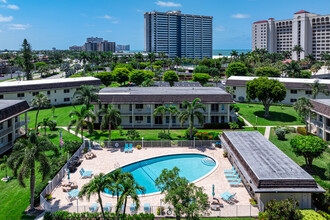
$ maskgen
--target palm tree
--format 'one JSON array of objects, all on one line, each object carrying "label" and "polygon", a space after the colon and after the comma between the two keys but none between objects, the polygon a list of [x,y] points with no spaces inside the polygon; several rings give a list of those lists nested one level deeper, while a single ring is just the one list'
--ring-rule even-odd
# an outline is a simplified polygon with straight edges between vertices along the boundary
[{"label": "palm tree", "polygon": [[123,178],[122,185],[122,191],[118,201],[116,209],[116,213],[118,213],[119,209],[122,204],[124,205],[123,215],[123,219],[125,219],[125,215],[127,202],[128,197],[131,197],[131,199],[136,205],[136,210],[139,208],[140,204],[138,193],[139,192],[142,194],[146,193],[145,192],[145,188],[137,183],[132,176],[131,177],[127,177]]},{"label": "palm tree", "polygon": [[306,84],[308,86],[312,89],[312,99],[315,99],[318,94],[321,93],[325,94],[327,96],[329,95],[328,86],[326,84],[322,84],[318,81],[320,80],[315,80],[314,83]]},{"label": "palm tree", "polygon": [[[159,115],[160,115],[162,119],[165,114],[167,110],[168,109],[164,106],[162,105],[160,106],[159,106],[155,109],[154,110],[153,116],[155,117]],[[163,125],[163,129],[165,135],[165,128]]]},{"label": "palm tree", "polygon": [[93,130],[93,121],[92,123],[89,119],[90,118],[93,120],[91,121],[95,120],[95,114],[84,105],[79,109],[81,110],[74,110],[69,113],[69,117],[71,117],[75,116],[75,118],[71,119],[71,120],[68,126],[68,130],[70,130],[72,126],[75,126],[75,130],[76,134],[80,131],[79,130],[81,131],[81,140],[83,143],[83,130],[84,126],[87,126],[88,130],[89,133],[91,134]]},{"label": "palm tree", "polygon": [[182,61],[180,57],[176,57],[174,60],[174,62],[176,66],[176,74],[178,74],[178,69],[179,65],[183,64],[182,63]]},{"label": "palm tree", "polygon": [[182,127],[186,120],[190,121],[189,122],[190,135],[190,139],[192,139],[192,135],[194,123],[194,118],[196,117],[198,121],[202,126],[204,122],[203,112],[199,111],[199,109],[206,111],[205,105],[201,103],[201,99],[197,98],[191,103],[185,100],[182,104],[182,108],[187,108],[179,114],[179,119]]},{"label": "palm tree", "polygon": [[103,108],[99,110],[98,115],[102,115],[101,128],[103,129],[107,127],[108,127],[109,135],[109,141],[111,141],[111,130],[113,125],[115,128],[121,124],[121,115],[119,109],[115,109],[113,105],[111,104],[109,104],[107,108]]},{"label": "palm tree", "polygon": [[109,191],[110,191],[112,195],[116,195],[117,200],[117,204],[118,204],[120,193],[121,192],[123,191],[122,186],[123,179],[127,177],[131,177],[132,179],[132,174],[130,173],[123,173],[121,169],[117,169],[107,175],[107,178],[109,178],[109,180],[108,182],[112,184],[107,187]]},{"label": "palm tree", "polygon": [[307,118],[308,114],[311,110],[313,107],[313,106],[309,99],[305,97],[301,97],[299,98],[298,99],[296,103],[295,101],[293,108],[297,111],[299,115],[304,117],[305,124],[306,128],[306,137],[308,133],[308,125]]},{"label": "palm tree", "polygon": [[0,165],[0,170],[5,170],[5,178],[6,178],[8,177],[7,172],[8,165],[7,161],[8,163],[8,159],[7,155],[4,155],[2,159],[0,159],[0,162],[2,162]]},{"label": "palm tree", "polygon": [[218,84],[221,80],[222,79],[218,76],[214,76],[216,77],[213,77],[213,82],[217,83],[216,84],[217,87],[218,85]]},{"label": "palm tree", "polygon": [[304,51],[302,47],[300,46],[302,45],[295,45],[292,50],[293,52],[297,52],[296,53],[298,60],[300,60],[300,53]]},{"label": "palm tree", "polygon": [[42,175],[42,180],[44,181],[49,173],[51,169],[50,162],[44,151],[51,151],[58,155],[58,150],[56,146],[45,137],[38,136],[36,132],[32,130],[28,135],[27,139],[18,139],[14,145],[12,153],[8,159],[8,165],[13,171],[16,177],[18,172],[18,181],[21,186],[25,187],[24,178],[29,177],[30,179],[30,210],[34,210],[34,200],[35,184],[36,160],[41,165],[36,168]]},{"label": "palm tree", "polygon": [[170,133],[170,129],[172,125],[172,119],[174,115],[174,118],[177,114],[178,116],[179,111],[176,106],[170,106],[166,108],[166,111],[169,112],[170,115],[169,116],[170,122],[169,120],[168,134]]},{"label": "palm tree", "polygon": [[291,76],[293,79],[296,75],[300,74],[300,68],[301,70],[299,63],[296,61],[292,60],[291,62],[286,64],[285,71],[287,76]]},{"label": "palm tree", "polygon": [[151,70],[152,72],[153,68],[152,64],[155,62],[156,58],[156,57],[155,53],[151,52],[152,53],[148,53],[147,57],[150,63]]},{"label": "palm tree", "polygon": [[233,59],[236,59],[238,56],[238,51],[234,50],[232,50],[230,54]]},{"label": "palm tree", "polygon": [[45,127],[44,128],[44,133],[45,131],[44,136],[47,136],[46,131],[47,131],[47,127],[49,124],[49,119],[50,118],[46,117],[42,119],[44,120],[43,121],[38,123],[38,127],[41,126]]},{"label": "palm tree", "polygon": [[316,62],[318,63],[313,64],[310,69],[310,71],[313,73],[311,74],[316,73],[322,68],[322,64],[320,62]]},{"label": "palm tree", "polygon": [[89,85],[82,85],[78,91],[77,89],[73,95],[74,98],[73,103],[80,103],[85,104],[88,110],[90,107],[90,103],[93,101],[98,102],[99,99],[97,93],[100,90],[97,87]]},{"label": "palm tree", "polygon": [[291,51],[282,51],[282,55],[283,55],[285,59],[290,59],[292,54]]},{"label": "palm tree", "polygon": [[137,53],[135,54],[134,55],[134,59],[136,60],[137,64],[137,69],[140,69],[140,63],[143,62],[143,55],[141,53]]},{"label": "palm tree", "polygon": [[83,63],[84,67],[84,76],[86,73],[86,64],[88,60],[88,56],[86,52],[84,51],[83,51],[79,53],[79,60]]},{"label": "palm tree", "polygon": [[35,128],[38,132],[38,115],[41,107],[45,107],[50,105],[50,101],[46,95],[42,93],[38,94],[32,99],[31,105],[33,106],[36,106],[37,108],[36,118],[35,123]]},{"label": "palm tree", "polygon": [[104,210],[103,208],[101,194],[104,190],[108,188],[108,186],[112,184],[111,179],[107,178],[103,173],[100,173],[100,174],[96,176],[88,183],[84,185],[79,193],[78,197],[81,198],[84,196],[86,196],[88,201],[90,201],[90,199],[91,195],[96,194],[98,195],[98,201],[100,205],[103,217],[104,219],[105,217]]}]

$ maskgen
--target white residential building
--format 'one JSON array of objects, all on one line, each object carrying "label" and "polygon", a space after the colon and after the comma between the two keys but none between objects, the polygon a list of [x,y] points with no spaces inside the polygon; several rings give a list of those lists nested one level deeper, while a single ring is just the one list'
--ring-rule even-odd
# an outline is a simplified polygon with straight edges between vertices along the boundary
[{"label": "white residential building", "polygon": [[276,21],[273,17],[267,20],[257,21],[252,24],[252,50],[259,49],[265,49],[270,53],[280,53],[284,51],[292,51],[292,48],[296,45],[300,45],[304,51],[297,55],[295,52],[292,52],[292,58],[295,60],[305,58],[308,54],[312,54],[316,59],[320,60],[320,54],[323,52],[330,52],[330,15],[319,15],[302,10],[295,13],[293,19],[280,20]]},{"label": "white residential building", "polygon": [[[299,97],[303,97],[312,98],[312,92],[311,87],[307,84],[313,84],[317,79],[293,78],[279,78],[267,77],[270,79],[275,79],[283,83],[287,90],[286,98],[280,103],[287,104],[294,104]],[[233,98],[236,101],[241,102],[246,101],[246,83],[258,77],[236,76],[232,76],[227,79],[226,86],[232,87],[234,91]],[[324,79],[319,79],[319,83],[327,85],[329,92],[330,90],[330,80]],[[330,97],[322,93],[319,93],[316,98],[319,99],[330,99]],[[258,101],[257,99],[252,101]]]},{"label": "white residential building", "polygon": [[71,104],[73,100],[73,96],[75,92],[79,89],[81,85],[90,85],[99,86],[103,84],[98,78],[90,77],[79,77],[77,78],[68,78],[50,79],[36,80],[26,81],[4,82],[0,83],[0,102],[2,102],[2,99],[15,100],[25,100],[30,106],[32,100],[34,96],[40,93],[44,93],[50,100],[51,105]]},{"label": "white residential building", "polygon": [[330,99],[315,99],[311,100],[313,107],[309,116],[308,122],[309,126],[308,130],[312,133],[318,136],[326,141],[330,141]]}]

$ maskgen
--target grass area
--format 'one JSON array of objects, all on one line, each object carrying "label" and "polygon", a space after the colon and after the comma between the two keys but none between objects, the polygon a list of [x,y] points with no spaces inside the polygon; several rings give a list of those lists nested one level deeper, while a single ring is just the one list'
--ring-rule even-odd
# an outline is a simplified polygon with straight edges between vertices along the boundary
[{"label": "grass area", "polygon": [[299,134],[293,133],[286,134],[286,140],[282,141],[277,139],[277,137],[275,133],[275,128],[272,128],[271,131],[269,140],[274,144],[288,156],[300,166],[313,176],[319,185],[320,184],[323,188],[328,189],[330,189],[330,180],[326,177],[325,172],[327,168],[328,170],[328,164],[330,160],[330,152],[329,148],[326,152],[323,153],[322,157],[314,159],[313,164],[313,166],[311,170],[306,168],[305,164],[305,160],[304,157],[300,156],[298,157],[292,152],[290,144],[290,140]]},{"label": "grass area", "polygon": [[[160,140],[158,137],[158,133],[164,131],[160,129],[153,129],[155,130],[148,129],[144,129],[142,130],[137,130],[139,133],[141,138],[144,137],[144,140]],[[92,135],[88,134],[88,130],[84,131],[84,136],[90,139],[95,140],[108,140],[108,131],[95,130]],[[172,139],[175,140],[187,140],[184,138],[185,130],[186,129],[171,129],[170,131]],[[112,130],[112,140],[127,140],[127,139],[126,135],[120,136],[120,131],[118,130]],[[197,131],[202,132],[217,132],[221,133],[225,130],[213,129],[215,130],[208,130],[200,129]],[[263,127],[257,127],[257,129],[260,133],[264,134],[265,132],[265,128]],[[255,129],[251,127],[247,127],[239,130],[246,131],[252,131]],[[123,133],[126,134],[128,130],[123,130]]]},{"label": "grass area", "polygon": [[[25,179],[26,189],[19,185],[18,180],[15,178],[10,181],[6,183],[1,181],[0,182],[0,202],[1,206],[0,211],[0,219],[34,219],[34,217],[27,216],[23,213],[28,206],[30,200],[29,179]],[[49,138],[55,145],[59,147],[59,131],[51,131],[47,130],[47,134]],[[78,137],[62,129],[62,138],[64,142],[68,140],[81,140]],[[42,178],[40,173],[36,169],[36,186],[41,183]],[[5,177],[5,171],[0,169],[0,178]],[[13,176],[12,170],[8,169],[8,175]],[[43,130],[39,130],[41,131],[43,136]]]},{"label": "grass area", "polygon": [[[81,106],[82,105],[77,105],[75,106],[71,106],[57,107],[55,111],[54,117],[52,117],[53,115],[51,109],[52,108],[44,109],[39,110],[38,121],[39,122],[43,120],[43,118],[48,117],[51,119],[49,120],[56,120],[58,126],[68,126],[69,122],[70,122],[71,118],[68,116],[71,111],[75,109],[79,109]],[[30,117],[30,122],[28,126],[30,128],[34,128],[35,126],[35,122],[37,110],[32,110],[28,112],[28,117]]]},{"label": "grass area", "polygon": [[266,126],[289,125],[302,125],[303,123],[299,120],[297,112],[291,107],[271,106],[270,109],[270,117],[268,118],[264,118],[264,106],[261,104],[251,104],[249,105],[245,103],[237,103],[239,104],[235,104],[240,107],[239,114],[242,116],[253,125],[256,125],[256,116],[258,116],[257,121],[257,125],[260,126]]}]

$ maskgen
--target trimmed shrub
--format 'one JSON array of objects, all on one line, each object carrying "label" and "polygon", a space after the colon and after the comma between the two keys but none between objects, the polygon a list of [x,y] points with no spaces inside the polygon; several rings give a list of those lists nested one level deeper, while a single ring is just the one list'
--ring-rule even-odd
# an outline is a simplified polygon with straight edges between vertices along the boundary
[{"label": "trimmed shrub", "polygon": [[281,128],[277,128],[275,131],[276,134],[278,138],[278,140],[285,140],[285,134],[286,132],[282,129]]},{"label": "trimmed shrub", "polygon": [[51,131],[55,131],[56,129],[57,124],[56,120],[50,120],[50,122],[49,120],[47,124],[48,126]]},{"label": "trimmed shrub", "polygon": [[259,67],[255,72],[257,77],[258,76],[275,77],[280,77],[281,75],[281,74],[280,70],[272,67],[266,66],[264,67]]},{"label": "trimmed shrub", "polygon": [[300,211],[303,217],[302,220],[324,220],[325,218],[321,215],[313,210],[302,210]]},{"label": "trimmed shrub", "polygon": [[193,81],[198,82],[202,85],[206,84],[209,80],[210,78],[211,80],[211,76],[205,73],[195,73],[191,76],[193,76]]},{"label": "trimmed shrub", "polygon": [[200,66],[196,66],[193,71],[195,73],[209,73],[209,68],[207,66],[203,65],[198,65]]},{"label": "trimmed shrub", "polygon": [[219,133],[215,132],[199,132],[195,134],[195,137],[199,140],[214,140],[218,139],[218,137]]},{"label": "trimmed shrub", "polygon": [[171,87],[175,84],[173,83],[176,82],[179,80],[178,76],[175,71],[166,71],[163,76],[163,80],[169,83]]},{"label": "trimmed shrub", "polygon": [[235,122],[230,122],[228,123],[230,128],[231,129],[239,129],[239,125]]},{"label": "trimmed shrub", "polygon": [[134,129],[132,130],[128,130],[126,135],[128,139],[133,140],[138,139],[140,136],[139,132]]},{"label": "trimmed shrub", "polygon": [[240,108],[240,107],[235,104],[230,104],[230,110],[234,110],[234,112],[239,112]]},{"label": "trimmed shrub", "polygon": [[170,134],[161,132],[158,133],[158,138],[167,140],[171,140],[172,139]]},{"label": "trimmed shrub", "polygon": [[[190,130],[188,127],[185,132],[185,136],[183,136],[187,139],[190,139]],[[198,130],[194,127],[192,131],[192,137],[194,137],[198,131]]]},{"label": "trimmed shrub", "polygon": [[305,127],[297,127],[297,133],[304,135],[306,135],[306,131]]}]

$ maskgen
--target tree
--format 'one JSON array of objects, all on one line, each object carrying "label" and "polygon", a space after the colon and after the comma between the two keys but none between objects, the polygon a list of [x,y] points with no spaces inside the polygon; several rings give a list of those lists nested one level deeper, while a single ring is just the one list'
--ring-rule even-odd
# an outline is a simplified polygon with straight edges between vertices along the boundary
[{"label": "tree", "polygon": [[79,54],[79,60],[83,63],[84,67],[84,76],[86,73],[86,64],[88,60],[88,56],[86,52],[85,51],[81,51]]},{"label": "tree", "polygon": [[198,65],[200,66],[196,66],[193,71],[195,73],[209,73],[209,68],[207,66],[203,65]]},{"label": "tree", "polygon": [[150,71],[144,70],[135,70],[130,73],[130,78],[129,76],[130,81],[136,84],[137,85],[141,85],[144,81],[148,79],[152,79],[154,77],[154,73]]},{"label": "tree", "polygon": [[114,129],[115,128],[121,124],[121,115],[119,109],[115,109],[113,105],[111,104],[109,104],[107,108],[103,108],[99,110],[98,115],[100,115],[102,116],[101,127],[103,129],[108,128],[109,134],[109,141],[111,141],[111,133],[112,125]]},{"label": "tree", "polygon": [[35,95],[31,102],[31,105],[37,107],[37,110],[35,124],[35,128],[38,132],[38,115],[41,107],[45,107],[50,105],[50,101],[46,95],[42,93]]},{"label": "tree", "polygon": [[109,181],[107,182],[112,183],[107,187],[110,192],[112,195],[116,195],[117,201],[117,205],[119,201],[120,192],[124,191],[123,190],[122,187],[122,183],[123,179],[127,177],[128,176],[132,176],[132,174],[130,173],[123,173],[121,169],[120,168],[110,172],[107,176],[108,179],[109,177]]},{"label": "tree", "polygon": [[264,118],[265,116],[265,118],[269,117],[269,107],[274,103],[283,101],[286,96],[286,89],[283,83],[279,82],[278,80],[270,79],[264,77],[260,77],[253,80],[247,83],[246,91],[247,95],[248,96],[253,100],[257,98],[263,103],[265,110]]},{"label": "tree", "polygon": [[293,60],[292,61],[286,64],[285,67],[284,71],[285,71],[287,76],[294,78],[296,76],[300,74],[301,67],[300,67],[299,63]]},{"label": "tree", "polygon": [[175,118],[177,114],[178,116],[179,111],[176,106],[168,106],[170,107],[166,107],[166,111],[169,112],[170,116],[169,114],[169,118],[170,122],[169,120],[168,134],[170,133],[170,129],[172,124],[173,115]]},{"label": "tree", "polygon": [[305,97],[302,97],[298,98],[297,102],[294,103],[294,109],[298,112],[299,116],[303,116],[306,128],[306,136],[308,133],[308,125],[307,118],[310,111],[313,107],[313,106],[309,99]]},{"label": "tree", "polygon": [[293,52],[297,52],[296,53],[298,60],[300,60],[300,53],[304,51],[302,47],[300,46],[302,45],[295,45],[292,50]]},{"label": "tree", "polygon": [[203,114],[200,110],[206,111],[205,105],[201,103],[201,99],[197,98],[191,103],[185,100],[182,104],[182,108],[187,108],[179,114],[179,119],[182,127],[187,120],[189,121],[190,139],[192,139],[192,137],[194,122],[195,116],[197,119],[199,124],[200,123],[202,126],[204,122],[204,120]]},{"label": "tree", "polygon": [[218,85],[218,83],[221,82],[221,78],[219,76],[215,76],[214,78],[213,76],[213,82],[217,83],[216,84],[217,87]]},{"label": "tree", "polygon": [[227,77],[234,76],[244,76],[248,75],[248,70],[246,66],[242,63],[238,62],[234,63],[232,63],[228,65],[228,67],[225,72],[225,73]]},{"label": "tree", "polygon": [[184,216],[188,219],[199,219],[200,215],[205,214],[208,206],[208,196],[203,191],[203,187],[198,187],[191,183],[184,177],[179,177],[179,170],[176,166],[171,170],[164,169],[160,175],[155,181],[156,185],[162,194],[165,194],[165,203],[171,203],[174,207],[174,212],[177,219],[181,219],[182,216]]},{"label": "tree", "polygon": [[149,59],[151,70],[153,70],[153,66],[152,65],[155,61],[156,60],[156,56],[155,53],[151,52],[152,53],[148,53],[147,56],[148,61]]},{"label": "tree", "polygon": [[322,64],[318,62],[318,63],[313,64],[310,69],[310,70],[312,73],[316,73],[322,68]]},{"label": "tree", "polygon": [[5,178],[8,178],[7,171],[8,165],[7,161],[8,163],[8,159],[7,155],[4,155],[2,159],[0,159],[1,164],[0,165],[0,170],[5,170]]},{"label": "tree", "polygon": [[23,41],[21,52],[22,50],[22,68],[26,74],[27,80],[32,80],[33,78],[31,74],[32,69],[33,71],[33,66],[32,59],[33,61],[32,55],[31,46],[25,38]]},{"label": "tree", "polygon": [[54,106],[53,105],[51,109],[52,113],[52,117],[55,117],[55,113],[56,107]]},{"label": "tree", "polygon": [[78,103],[86,105],[87,109],[91,108],[90,107],[90,104],[92,101],[97,102],[99,100],[97,92],[99,91],[99,88],[89,85],[82,85],[78,91],[77,89],[73,95],[74,99],[73,103]]},{"label": "tree", "polygon": [[114,81],[116,81],[116,75],[112,72],[100,72],[96,74],[95,73],[95,77],[100,79],[102,83],[106,86],[112,85],[110,84]]},{"label": "tree", "polygon": [[212,78],[211,76],[205,73],[195,73],[191,76],[193,76],[193,81],[198,82],[203,86],[204,85]]},{"label": "tree", "polygon": [[44,151],[51,151],[58,155],[58,150],[56,146],[45,137],[38,136],[36,132],[34,130],[28,134],[27,139],[18,139],[14,145],[12,153],[8,159],[8,165],[13,171],[15,177],[18,172],[18,181],[21,186],[25,187],[24,178],[30,177],[30,210],[34,210],[34,201],[35,183],[36,161],[41,164],[37,168],[42,176],[42,181],[46,181],[45,180],[51,169],[50,162]]},{"label": "tree", "polygon": [[93,130],[93,121],[92,123],[89,119],[90,118],[93,120],[91,121],[95,120],[95,116],[93,112],[90,110],[84,105],[78,110],[74,110],[69,113],[69,117],[71,117],[75,116],[75,118],[72,118],[68,126],[68,130],[70,130],[72,126],[75,126],[75,130],[76,134],[80,131],[79,130],[81,131],[81,140],[83,143],[83,129],[85,125],[88,129],[88,132],[91,134]]},{"label": "tree", "polygon": [[129,80],[129,78],[130,70],[125,67],[121,68],[114,68],[116,69],[112,72],[115,74],[117,82],[121,84],[122,84]]},{"label": "tree", "polygon": [[169,82],[169,83],[171,87],[175,84],[173,83],[176,82],[179,80],[178,76],[175,71],[166,71],[163,76],[163,81]]},{"label": "tree", "polygon": [[38,123],[38,127],[41,126],[45,127],[44,128],[44,133],[45,131],[44,136],[47,136],[46,131],[47,131],[47,127],[49,123],[49,117],[45,117],[44,119],[43,117],[43,121]]},{"label": "tree", "polygon": [[100,205],[103,217],[104,219],[105,217],[104,210],[102,202],[101,192],[102,192],[109,187],[108,186],[112,184],[111,179],[102,173],[100,173],[100,174],[96,176],[88,183],[83,185],[83,186],[80,192],[79,193],[78,197],[81,198],[84,196],[86,196],[88,201],[90,201],[90,199],[91,195],[96,194],[97,194],[98,198],[98,201]]},{"label": "tree", "polygon": [[292,139],[291,139],[290,143],[292,150],[295,154],[297,156],[302,156],[305,158],[305,162],[308,168],[312,168],[312,163],[314,159],[320,157],[324,151],[328,148],[327,142],[320,138],[316,136],[308,135],[310,136],[297,135],[297,136]]},{"label": "tree", "polygon": [[259,215],[259,219],[276,220],[282,219],[299,220],[303,218],[299,208],[299,204],[298,201],[291,198],[288,198],[288,199],[277,201],[273,199],[266,203],[266,210],[264,213],[260,213]]},{"label": "tree", "polygon": [[[153,116],[155,117],[159,115],[161,115],[159,116],[163,119],[164,116],[167,110],[168,109],[164,106],[163,105],[159,106],[155,109],[154,110]],[[165,128],[163,125],[163,129],[165,135]]]},{"label": "tree", "polygon": [[255,70],[255,75],[258,76],[275,77],[280,77],[281,75],[281,74],[280,70],[272,67],[266,66],[264,67],[260,67]]},{"label": "tree", "polygon": [[324,94],[327,96],[329,95],[328,86],[325,84],[321,84],[318,79],[313,82],[315,83],[306,84],[306,86],[310,87],[312,90],[312,99],[315,99],[319,93],[323,93]]}]

